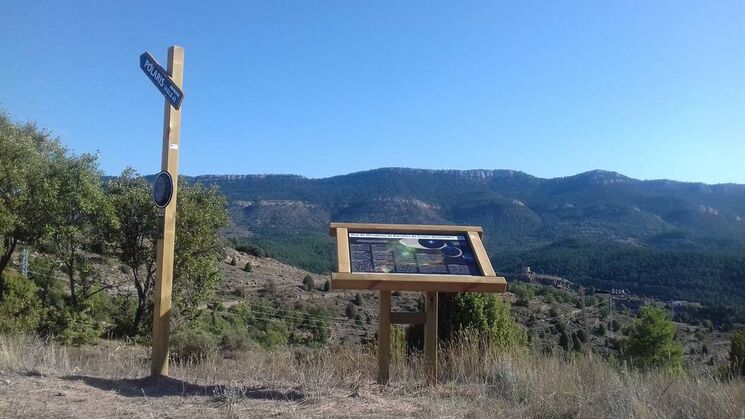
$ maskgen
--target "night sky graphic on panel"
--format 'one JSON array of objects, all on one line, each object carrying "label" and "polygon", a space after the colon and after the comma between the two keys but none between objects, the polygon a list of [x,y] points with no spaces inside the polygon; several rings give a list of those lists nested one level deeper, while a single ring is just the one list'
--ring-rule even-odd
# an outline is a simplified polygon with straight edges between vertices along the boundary
[{"label": "night sky graphic on panel", "polygon": [[398,273],[423,274],[468,275],[480,276],[481,272],[476,261],[468,239],[463,235],[396,234],[366,233],[349,233],[349,240],[352,272],[365,273]]}]

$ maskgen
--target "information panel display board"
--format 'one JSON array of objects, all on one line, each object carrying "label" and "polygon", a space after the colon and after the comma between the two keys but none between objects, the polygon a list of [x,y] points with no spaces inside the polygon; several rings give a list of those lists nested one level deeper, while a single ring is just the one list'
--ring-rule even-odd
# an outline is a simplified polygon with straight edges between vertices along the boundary
[{"label": "information panel display board", "polygon": [[[506,291],[507,284],[504,278],[496,275],[482,242],[483,229],[477,226],[379,224],[378,224],[348,223],[330,223],[330,234],[336,238],[338,271],[331,273],[331,289],[374,290],[379,292],[378,365],[378,383],[388,383],[391,342],[391,324],[424,324],[424,368],[428,384],[435,384],[437,380],[437,336],[438,300],[440,292],[475,292],[502,293]],[[424,293],[424,312],[408,312],[392,311],[392,291],[416,291]]]},{"label": "information panel display board", "polygon": [[338,268],[332,275],[331,286],[335,289],[359,289],[401,291],[472,292],[505,292],[507,282],[495,273],[484,248],[481,237],[483,233],[481,227],[469,226],[373,224],[349,223],[330,223],[331,235],[336,237]]},{"label": "information panel display board", "polygon": [[405,273],[417,274],[482,275],[466,235],[399,234],[377,233],[364,232],[366,233],[348,233],[350,250],[351,272]]}]

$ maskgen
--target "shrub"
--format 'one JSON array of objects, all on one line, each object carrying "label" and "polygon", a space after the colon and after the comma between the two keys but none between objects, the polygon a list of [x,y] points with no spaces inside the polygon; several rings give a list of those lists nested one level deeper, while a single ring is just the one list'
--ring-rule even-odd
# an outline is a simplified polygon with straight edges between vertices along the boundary
[{"label": "shrub", "polygon": [[577,333],[575,332],[574,334],[573,332],[571,336],[572,340],[572,344],[573,350],[578,352],[582,352],[583,348],[583,344],[579,337]]},{"label": "shrub", "polygon": [[327,279],[324,283],[323,290],[325,292],[330,292],[331,290],[331,284],[330,280]]},{"label": "shrub", "polygon": [[275,282],[271,279],[269,279],[264,286],[262,290],[264,293],[269,294],[276,294],[277,290],[277,287]]},{"label": "shrub", "polygon": [[565,352],[569,351],[570,347],[570,337],[566,330],[561,332],[559,340],[559,344]]},{"label": "shrub", "polygon": [[604,323],[600,323],[595,332],[598,336],[605,336],[607,332],[607,331],[606,327]]},{"label": "shrub", "polygon": [[272,321],[267,324],[265,332],[261,336],[262,338],[260,342],[266,347],[270,349],[287,345],[289,334],[287,325],[281,321]]},{"label": "shrub", "polygon": [[311,275],[307,274],[303,279],[304,290],[308,291],[312,291],[315,287],[314,281]]},{"label": "shrub", "polygon": [[217,337],[208,331],[202,329],[194,324],[188,324],[176,331],[171,338],[170,342],[171,352],[175,357],[194,362],[200,361],[210,354],[215,352],[218,348],[218,341]]},{"label": "shrub", "polygon": [[42,305],[37,293],[38,289],[32,281],[19,275],[9,274],[5,274],[5,295],[3,300],[0,304],[0,333],[14,334],[19,333],[26,333],[34,331],[39,325],[43,312]]},{"label": "shrub", "polygon": [[250,295],[250,291],[249,287],[243,286],[241,286],[233,290],[232,294],[238,297],[240,297],[244,299],[249,297]]},{"label": "shrub", "polygon": [[741,329],[733,332],[731,339],[731,344],[729,358],[730,368],[733,374],[736,375],[745,376],[745,329]]},{"label": "shrub", "polygon": [[236,258],[234,257],[232,257],[230,263],[231,266],[236,266],[237,264]]},{"label": "shrub", "polygon": [[363,304],[364,300],[361,294],[357,293],[355,296],[353,301],[355,305],[360,306]]},{"label": "shrub", "polygon": [[357,310],[354,304],[350,302],[351,303],[348,303],[345,309],[345,314],[350,318],[355,318],[357,314]]},{"label": "shrub", "polygon": [[224,331],[220,340],[220,348],[227,351],[236,351],[245,350],[254,347],[255,344],[250,337],[249,330],[245,327],[233,327]]},{"label": "shrub", "polygon": [[[110,298],[107,316],[110,320],[111,324],[110,331],[114,336],[119,337],[128,336],[132,337],[138,334],[139,330],[133,330],[133,321],[137,307],[137,300],[129,296],[115,296]],[[149,318],[152,313],[147,313],[146,317]]]},{"label": "shrub", "polygon": [[255,245],[247,244],[240,244],[235,246],[235,250],[246,253],[246,254],[258,257],[264,257],[265,253],[264,249]]},{"label": "shrub", "polygon": [[534,297],[535,291],[533,287],[527,284],[512,282],[509,287],[509,291],[513,293],[517,298],[517,299],[515,304],[519,306],[528,307],[529,301]]},{"label": "shrub", "polygon": [[247,261],[243,269],[246,272],[252,272],[252,267],[250,262],[248,261]]},{"label": "shrub", "polygon": [[444,324],[443,331],[451,336],[440,336],[448,341],[453,338],[453,334],[464,332],[481,334],[488,338],[490,344],[498,348],[517,347],[525,346],[527,342],[525,331],[517,324],[511,314],[509,305],[499,296],[493,294],[477,293],[458,293],[452,300],[452,306],[448,308],[446,303],[440,312],[440,323]]},{"label": "shrub", "polygon": [[55,322],[57,327],[54,334],[55,340],[61,344],[68,345],[81,345],[94,343],[103,333],[105,329],[104,324],[93,317],[89,309],[78,310],[67,308],[62,310],[57,311],[58,315]]}]

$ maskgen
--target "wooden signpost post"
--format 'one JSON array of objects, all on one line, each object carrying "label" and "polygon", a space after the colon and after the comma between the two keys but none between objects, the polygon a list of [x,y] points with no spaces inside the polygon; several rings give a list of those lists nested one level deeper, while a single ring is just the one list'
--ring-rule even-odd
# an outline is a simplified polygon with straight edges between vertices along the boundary
[{"label": "wooden signpost post", "polygon": [[178,160],[180,136],[180,106],[184,96],[182,90],[184,55],[183,47],[171,46],[168,51],[167,71],[163,69],[149,53],[143,53],[140,57],[140,67],[165,97],[165,102],[162,149],[161,172],[156,179],[153,193],[156,204],[160,209],[159,220],[159,235],[156,246],[157,251],[152,340],[151,376],[168,376],[169,340],[172,284],[174,260],[176,206],[178,175]]},{"label": "wooden signpost post", "polygon": [[[383,384],[389,381],[390,334],[390,324],[424,324],[424,352],[427,383],[436,384],[437,368],[437,318],[438,292],[478,292],[501,293],[506,291],[506,279],[497,276],[490,262],[482,241],[483,231],[481,227],[470,226],[331,223],[329,232],[336,238],[338,270],[332,274],[331,285],[333,289],[375,290],[380,292],[380,316],[378,338],[378,381]],[[420,291],[425,293],[425,311],[421,313],[409,313],[391,312],[391,291]]]}]

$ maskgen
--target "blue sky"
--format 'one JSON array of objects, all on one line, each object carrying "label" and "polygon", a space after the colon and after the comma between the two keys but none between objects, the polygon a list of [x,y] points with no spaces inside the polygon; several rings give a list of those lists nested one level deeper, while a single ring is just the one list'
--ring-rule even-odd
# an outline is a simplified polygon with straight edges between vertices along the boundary
[{"label": "blue sky", "polygon": [[185,47],[185,99],[182,107],[181,174],[291,173],[322,177],[387,166],[459,169],[500,168],[521,170],[542,177],[565,176],[597,168],[611,170],[642,179],[662,178],[713,183],[745,181],[745,2],[557,1],[518,2],[356,1],[171,2],[167,1],[32,1],[0,0],[0,106],[16,120],[34,120],[51,131],[76,152],[100,152],[101,169],[113,175],[129,165],[147,174],[160,170],[163,99],[138,67],[139,54],[147,50],[165,65],[167,47],[173,43]]}]

